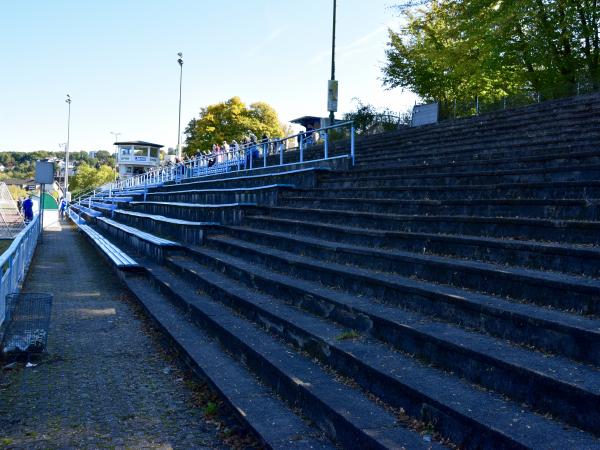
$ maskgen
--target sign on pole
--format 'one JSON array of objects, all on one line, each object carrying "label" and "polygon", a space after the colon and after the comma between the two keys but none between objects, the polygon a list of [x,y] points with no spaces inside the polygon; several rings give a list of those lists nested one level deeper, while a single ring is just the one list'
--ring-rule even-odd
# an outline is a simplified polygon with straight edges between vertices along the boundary
[{"label": "sign on pole", "polygon": [[412,127],[420,126],[430,124],[438,123],[439,105],[437,102],[435,103],[419,105],[414,105],[413,110],[411,124]]},{"label": "sign on pole", "polygon": [[328,80],[328,112],[337,112],[338,106],[338,80]]},{"label": "sign on pole", "polygon": [[54,181],[54,163],[47,161],[36,161],[35,174],[35,182],[39,184],[52,184]]},{"label": "sign on pole", "polygon": [[40,232],[39,237],[41,242],[43,238],[43,222],[44,214],[45,192],[45,185],[54,183],[54,163],[47,161],[40,161],[36,161],[35,174],[35,181],[40,184],[41,188],[40,195],[40,204],[39,208],[40,220]]}]

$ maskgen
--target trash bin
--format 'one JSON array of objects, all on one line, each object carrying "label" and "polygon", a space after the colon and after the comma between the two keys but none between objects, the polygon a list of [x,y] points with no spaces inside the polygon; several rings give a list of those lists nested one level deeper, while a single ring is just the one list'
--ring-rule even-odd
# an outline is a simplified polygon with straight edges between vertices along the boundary
[{"label": "trash bin", "polygon": [[6,327],[1,348],[3,353],[7,354],[30,353],[41,353],[46,350],[53,296],[47,293],[14,293],[6,295]]}]

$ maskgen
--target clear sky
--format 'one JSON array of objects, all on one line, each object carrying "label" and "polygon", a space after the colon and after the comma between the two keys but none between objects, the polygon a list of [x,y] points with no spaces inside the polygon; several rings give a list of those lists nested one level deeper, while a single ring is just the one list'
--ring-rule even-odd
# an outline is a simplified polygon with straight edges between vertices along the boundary
[{"label": "clear sky", "polygon": [[[0,0],[0,151],[59,150],[59,143],[66,142],[67,106],[64,100],[67,93],[72,97],[71,150],[109,149],[114,140],[110,132],[122,132],[120,139],[145,140],[171,147],[176,146],[179,72],[176,52],[184,53],[183,81],[182,130],[202,107],[238,95],[245,102],[266,101],[277,110],[283,122],[304,115],[326,116],[326,86],[330,73],[332,0],[38,0],[18,1]],[[394,0],[338,0],[336,77],[339,81],[339,115],[353,108],[352,98],[400,112],[411,106],[416,99],[412,94],[398,90],[387,91],[382,88],[380,80],[388,27],[396,28],[399,20],[391,6]]]}]

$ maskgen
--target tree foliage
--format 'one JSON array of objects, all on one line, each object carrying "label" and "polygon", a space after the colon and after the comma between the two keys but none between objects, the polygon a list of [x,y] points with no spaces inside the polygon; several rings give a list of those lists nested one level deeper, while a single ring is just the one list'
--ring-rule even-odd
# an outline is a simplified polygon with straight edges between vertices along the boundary
[{"label": "tree foliage", "polygon": [[28,192],[24,189],[16,185],[8,185],[7,187],[11,195],[12,199],[16,201],[20,198],[25,198],[28,194]]},{"label": "tree foliage", "polygon": [[379,110],[374,106],[370,104],[365,104],[359,99],[355,98],[354,100],[357,104],[356,108],[348,113],[344,114],[344,120],[350,121],[354,122],[355,131],[359,134],[364,134],[393,131],[397,129],[402,125],[410,124],[410,116],[407,112],[398,114],[387,108]]},{"label": "tree foliage", "polygon": [[198,151],[209,152],[213,144],[225,141],[240,140],[250,131],[259,137],[265,134],[272,138],[283,136],[283,130],[275,110],[265,102],[256,102],[247,107],[239,97],[233,97],[227,101],[203,107],[200,112],[199,118],[191,120],[185,130],[187,153],[192,154]]},{"label": "tree foliage", "polygon": [[84,162],[79,165],[76,174],[69,179],[69,189],[75,197],[80,194],[93,189],[109,182],[115,180],[115,172],[109,165],[101,165],[97,168],[91,166]]},{"label": "tree foliage", "polygon": [[398,4],[406,24],[398,33],[390,30],[386,64],[383,69],[383,84],[389,88],[400,87],[411,89],[426,100],[446,100],[478,97],[493,100],[516,94],[539,93],[545,98],[552,98],[576,93],[578,85],[598,89],[600,85],[600,9],[596,0],[466,0],[410,1]]}]

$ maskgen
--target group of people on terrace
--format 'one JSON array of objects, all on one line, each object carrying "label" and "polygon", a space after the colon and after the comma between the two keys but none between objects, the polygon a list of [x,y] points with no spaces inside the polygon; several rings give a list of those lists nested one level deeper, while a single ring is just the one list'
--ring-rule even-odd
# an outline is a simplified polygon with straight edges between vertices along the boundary
[{"label": "group of people on terrace", "polygon": [[[246,163],[251,159],[255,159],[267,154],[275,154],[279,151],[278,142],[285,142],[287,149],[287,141],[291,138],[277,139],[270,139],[268,135],[264,133],[259,141],[255,134],[249,130],[240,143],[233,139],[229,144],[226,140],[221,143],[216,143],[212,145],[211,153],[205,156],[210,166],[228,161],[234,159],[245,159]],[[300,146],[301,142],[305,145],[311,145],[315,143],[319,140],[319,135],[313,128],[309,127],[306,131],[298,134],[296,138],[297,143],[296,147]],[[198,158],[204,156],[199,149],[195,156]]]},{"label": "group of people on terrace", "polygon": [[[286,149],[290,148],[288,143],[296,141],[294,148],[300,147],[301,143],[305,146],[315,144],[320,138],[319,133],[310,127],[297,135],[279,139],[270,139],[268,135],[264,132],[260,140],[252,131],[248,130],[246,134],[239,142],[235,139],[229,142],[225,140],[220,143],[214,143],[210,153],[206,154],[198,150],[195,155],[185,162],[180,156],[165,165],[174,167],[178,176],[184,176],[186,171],[207,170],[214,166],[223,170],[230,170],[226,167],[234,165],[245,167],[253,167],[254,161],[267,155],[273,155],[281,151],[280,144]],[[162,172],[165,166],[157,171]]]},{"label": "group of people on terrace", "polygon": [[[258,158],[261,154],[261,150],[265,152],[265,146],[259,146],[257,136],[249,130],[239,144],[235,139],[229,143],[225,140],[220,143],[213,144],[211,152],[208,156],[209,165],[218,164],[232,159],[245,158]],[[261,144],[269,143],[271,141],[266,133],[261,138]],[[199,149],[196,154],[197,157],[203,156]]]}]

